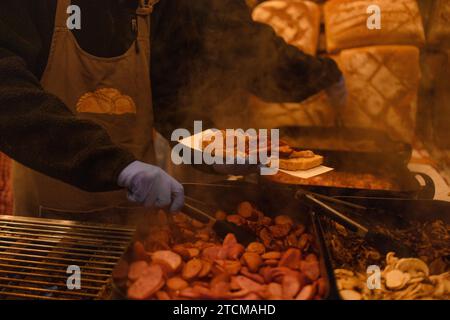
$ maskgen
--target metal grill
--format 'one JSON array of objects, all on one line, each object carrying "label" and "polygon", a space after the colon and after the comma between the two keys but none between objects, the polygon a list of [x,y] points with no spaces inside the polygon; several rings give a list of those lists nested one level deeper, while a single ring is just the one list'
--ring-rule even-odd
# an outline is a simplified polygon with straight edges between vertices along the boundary
[{"label": "metal grill", "polygon": [[[110,225],[99,225],[69,221],[52,220],[20,217],[4,216],[0,215],[0,299],[42,299],[49,300],[72,299],[102,299],[108,297],[112,271],[117,262],[130,243],[134,230]],[[79,267],[81,271],[81,289],[68,290],[67,280],[70,275],[66,271],[71,264]]]}]

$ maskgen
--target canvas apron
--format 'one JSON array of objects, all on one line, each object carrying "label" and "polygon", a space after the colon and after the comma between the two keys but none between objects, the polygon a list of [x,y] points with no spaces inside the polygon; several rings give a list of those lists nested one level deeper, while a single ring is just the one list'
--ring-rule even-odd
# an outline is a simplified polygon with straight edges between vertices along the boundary
[{"label": "canvas apron", "polygon": [[[114,142],[132,152],[139,160],[152,163],[155,159],[153,140],[153,118],[149,63],[150,59],[150,12],[141,12],[151,10],[138,10],[137,19],[137,38],[126,53],[120,56],[111,58],[100,58],[87,53],[79,46],[75,37],[66,26],[67,15],[66,11],[71,2],[70,0],[58,0],[55,27],[49,60],[41,81],[45,90],[59,97],[72,111],[79,118],[92,120],[105,128]],[[143,209],[127,201],[125,190],[101,193],[88,193],[15,163],[14,168],[14,176],[15,214],[20,215],[111,223],[126,223],[135,215],[139,214]],[[60,139],[70,139],[69,135]]]}]

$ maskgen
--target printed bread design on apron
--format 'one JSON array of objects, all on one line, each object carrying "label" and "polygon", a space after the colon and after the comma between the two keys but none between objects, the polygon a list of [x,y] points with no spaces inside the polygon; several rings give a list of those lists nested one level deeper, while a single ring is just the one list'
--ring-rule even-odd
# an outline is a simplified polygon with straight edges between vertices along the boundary
[{"label": "printed bread design on apron", "polygon": [[102,88],[97,90],[94,92],[89,92],[81,96],[76,106],[77,113],[90,113],[103,114],[120,115],[129,113],[136,114],[137,110],[136,106],[132,98],[129,96],[122,94],[119,90],[111,88]]}]

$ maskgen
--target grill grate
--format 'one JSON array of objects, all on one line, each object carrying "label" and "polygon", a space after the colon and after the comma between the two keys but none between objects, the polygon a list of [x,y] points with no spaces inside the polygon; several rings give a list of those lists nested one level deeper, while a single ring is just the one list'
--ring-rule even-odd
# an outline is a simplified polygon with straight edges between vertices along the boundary
[{"label": "grill grate", "polygon": [[[69,221],[52,220],[23,217],[4,216],[0,215],[0,299],[42,299],[49,300],[72,299],[101,299],[107,297],[112,270],[130,243],[134,230],[117,226],[92,224]],[[68,290],[66,282],[69,275],[66,270],[71,264],[79,267],[81,271],[81,289]]]}]

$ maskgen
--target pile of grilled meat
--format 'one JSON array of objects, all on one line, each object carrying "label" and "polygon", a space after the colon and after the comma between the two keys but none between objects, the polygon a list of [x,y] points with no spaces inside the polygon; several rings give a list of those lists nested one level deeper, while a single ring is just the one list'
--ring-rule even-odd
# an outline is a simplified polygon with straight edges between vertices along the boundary
[{"label": "pile of grilled meat", "polygon": [[245,247],[237,241],[233,234],[228,234],[223,241],[219,240],[212,230],[211,226],[190,218],[184,214],[168,215],[160,211],[155,223],[148,231],[143,240],[136,240],[127,258],[122,260],[117,266],[113,274],[115,282],[126,294],[131,299],[279,299],[297,299],[301,300],[325,298],[327,293],[327,281],[321,276],[318,254],[314,244],[314,237],[308,232],[303,224],[298,224],[289,216],[268,217],[248,202],[242,202],[237,209],[237,214],[228,215],[222,211],[217,211],[216,219],[225,219],[255,232],[259,239]]}]

